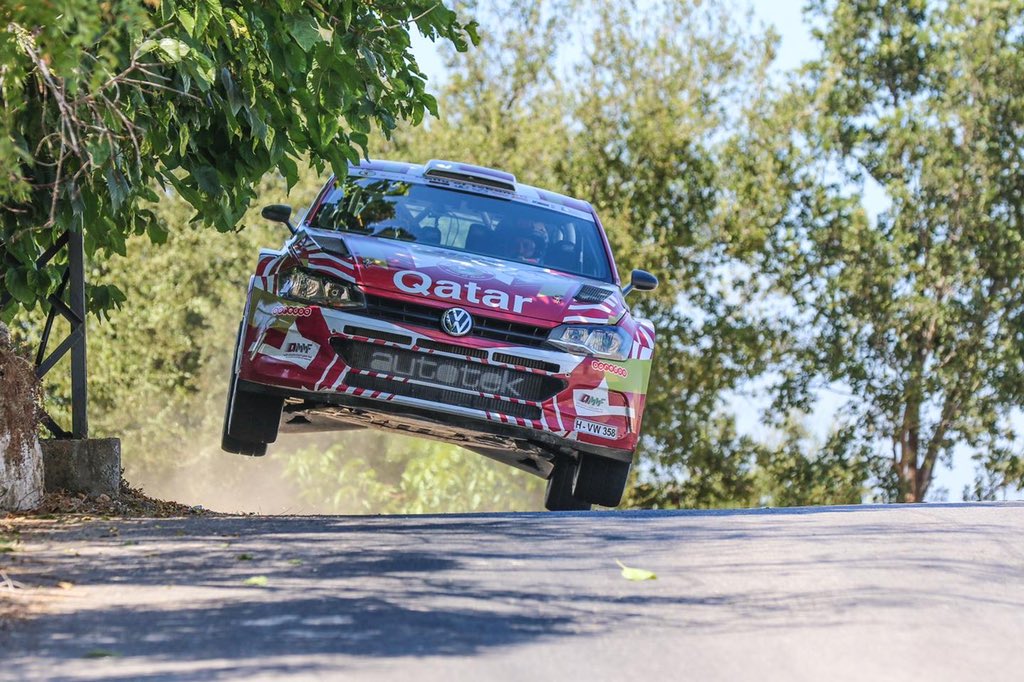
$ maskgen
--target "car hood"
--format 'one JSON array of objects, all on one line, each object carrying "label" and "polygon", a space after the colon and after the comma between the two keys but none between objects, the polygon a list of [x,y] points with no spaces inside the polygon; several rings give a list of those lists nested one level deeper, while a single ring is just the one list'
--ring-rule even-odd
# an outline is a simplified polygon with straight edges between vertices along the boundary
[{"label": "car hood", "polygon": [[614,324],[624,314],[625,307],[621,291],[612,284],[535,266],[428,245],[360,235],[310,231],[306,234],[324,251],[343,258],[354,266],[356,281],[367,293],[413,301],[428,301],[461,307],[511,321],[524,317],[553,326],[562,323]]}]

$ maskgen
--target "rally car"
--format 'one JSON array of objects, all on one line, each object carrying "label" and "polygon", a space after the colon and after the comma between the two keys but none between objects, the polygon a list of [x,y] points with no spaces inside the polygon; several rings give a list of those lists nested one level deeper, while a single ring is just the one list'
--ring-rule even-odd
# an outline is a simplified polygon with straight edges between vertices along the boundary
[{"label": "rally car", "polygon": [[351,167],[345,179],[330,178],[297,227],[290,223],[291,207],[266,206],[263,216],[286,224],[293,234],[280,251],[262,250],[251,282],[235,349],[221,446],[228,452],[262,456],[281,431],[342,430],[371,426],[450,442],[548,479],[545,505],[550,510],[589,509],[592,504],[615,506],[620,502],[639,437],[655,342],[652,323],[632,316],[624,298],[630,289],[649,290],[658,286],[654,275],[634,269],[630,283],[622,288],[602,225],[589,203],[519,183],[511,173],[460,163],[435,160],[421,165],[370,160]]}]

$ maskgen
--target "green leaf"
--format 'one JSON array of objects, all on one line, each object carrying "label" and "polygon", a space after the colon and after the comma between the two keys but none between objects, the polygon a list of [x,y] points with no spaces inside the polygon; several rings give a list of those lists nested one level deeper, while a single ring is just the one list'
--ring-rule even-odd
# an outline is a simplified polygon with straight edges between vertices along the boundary
[{"label": "green leaf", "polygon": [[225,90],[230,111],[232,115],[236,115],[245,102],[229,70],[225,67],[220,70],[220,77],[221,83]]},{"label": "green leaf", "polygon": [[368,64],[371,70],[376,71],[378,70],[378,63],[374,52],[365,46],[359,48],[359,54]]},{"label": "green leaf", "polygon": [[159,40],[158,45],[160,52],[166,57],[162,60],[166,63],[177,63],[184,59],[191,51],[188,45],[179,40],[171,38],[166,38]]},{"label": "green leaf", "polygon": [[147,185],[143,185],[138,191],[140,198],[150,202],[157,202],[160,200],[160,196],[155,192],[153,188]]},{"label": "green leaf", "polygon": [[161,18],[164,23],[168,22],[173,18],[176,9],[175,0],[161,0]]},{"label": "green leaf", "polygon": [[195,37],[196,33],[195,31],[196,25],[194,17],[185,10],[184,9],[177,11],[177,17],[179,21],[185,29],[186,33],[191,37]]},{"label": "green leaf", "polygon": [[195,30],[194,36],[202,36],[205,32],[210,19],[210,13],[208,3],[198,0],[194,8],[193,15]]},{"label": "green leaf", "polygon": [[422,93],[421,98],[424,105],[434,118],[438,118],[439,116],[436,98],[428,93]]},{"label": "green leaf", "polygon": [[616,562],[621,569],[621,575],[626,579],[632,581],[637,581],[654,580],[658,578],[655,573],[643,569],[627,567],[619,561],[617,559]]},{"label": "green leaf", "polygon": [[469,22],[463,26],[464,29],[469,36],[472,43],[475,47],[480,44],[480,36],[478,30],[479,26],[478,22],[474,20]]},{"label": "green leaf", "polygon": [[148,236],[152,243],[157,244],[165,244],[168,238],[169,234],[168,230],[157,220],[150,220],[146,226],[146,231]]},{"label": "green leaf", "polygon": [[127,255],[127,246],[125,236],[117,229],[112,229],[107,232],[107,240],[109,249],[118,255],[123,257]]},{"label": "green leaf", "polygon": [[18,301],[24,304],[32,302],[35,298],[35,292],[29,287],[25,270],[20,268],[13,268],[8,270],[5,279],[5,287],[10,294]]},{"label": "green leaf", "polygon": [[170,173],[166,173],[162,176],[174,187],[178,194],[194,207],[198,207],[202,202],[199,194],[196,190],[193,184],[182,180]]},{"label": "green leaf", "polygon": [[359,146],[364,156],[368,156],[368,142],[369,144],[368,136],[364,133],[352,132],[349,137],[351,142]]},{"label": "green leaf", "polygon": [[306,14],[297,14],[292,16],[289,22],[288,29],[289,33],[304,51],[308,53],[314,45],[322,39],[316,21],[313,17]]},{"label": "green leaf", "polygon": [[298,167],[294,160],[287,156],[283,156],[278,163],[278,168],[287,181],[288,190],[291,190],[299,180]]},{"label": "green leaf", "polygon": [[210,195],[215,197],[221,194],[222,189],[219,177],[217,171],[212,166],[206,165],[196,167],[192,171],[192,175],[196,180],[200,189]]},{"label": "green leaf", "polygon": [[264,587],[268,585],[268,577],[260,575],[250,577],[243,581],[243,585],[248,586],[260,587]]},{"label": "green leaf", "polygon": [[217,28],[224,28],[223,13],[223,9],[220,0],[198,0],[198,5],[202,5],[208,20],[214,22]]},{"label": "green leaf", "polygon": [[103,649],[94,649],[83,654],[83,658],[95,659],[100,658],[116,657],[120,655],[114,651]]},{"label": "green leaf", "polygon": [[137,51],[138,56],[142,56],[154,50],[159,46],[156,40],[148,39],[139,44]]},{"label": "green leaf", "polygon": [[351,25],[354,13],[353,8],[354,0],[344,0],[342,6],[342,25],[344,30],[347,31]]},{"label": "green leaf", "polygon": [[123,203],[128,197],[130,192],[130,188],[125,177],[121,171],[112,167],[107,169],[104,175],[107,187],[111,201],[111,205],[114,212],[118,211]]}]

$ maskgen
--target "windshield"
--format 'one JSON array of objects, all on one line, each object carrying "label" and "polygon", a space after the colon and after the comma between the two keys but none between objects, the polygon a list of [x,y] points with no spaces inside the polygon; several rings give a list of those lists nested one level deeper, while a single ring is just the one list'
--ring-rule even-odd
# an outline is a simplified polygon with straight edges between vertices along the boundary
[{"label": "windshield", "polygon": [[610,269],[604,246],[594,221],[508,200],[403,181],[349,176],[340,186],[334,189],[308,222],[313,227],[416,242],[538,266],[611,282]]}]

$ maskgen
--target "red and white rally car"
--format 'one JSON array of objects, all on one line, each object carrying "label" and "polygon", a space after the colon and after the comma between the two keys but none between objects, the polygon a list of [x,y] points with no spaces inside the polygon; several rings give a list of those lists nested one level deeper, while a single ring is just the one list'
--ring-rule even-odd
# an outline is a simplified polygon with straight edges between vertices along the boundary
[{"label": "red and white rally car", "polygon": [[588,509],[593,504],[616,506],[620,501],[639,436],[655,341],[652,323],[632,317],[623,297],[630,289],[651,290],[658,284],[653,275],[636,269],[623,289],[599,218],[588,203],[518,183],[510,173],[460,163],[434,161],[421,165],[373,160],[351,168],[345,180],[329,180],[298,227],[289,224],[290,207],[268,206],[262,215],[286,223],[293,234],[281,251],[261,250],[239,331],[221,445],[225,451],[262,456],[280,432],[378,427],[453,443],[548,479],[546,507],[553,510]]}]

